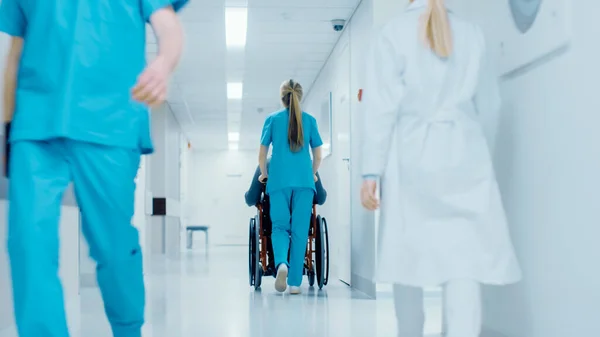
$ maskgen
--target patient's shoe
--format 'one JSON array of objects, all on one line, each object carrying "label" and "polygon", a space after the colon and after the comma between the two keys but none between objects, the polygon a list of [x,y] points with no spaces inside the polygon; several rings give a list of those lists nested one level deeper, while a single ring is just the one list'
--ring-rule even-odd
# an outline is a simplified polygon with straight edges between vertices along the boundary
[{"label": "patient's shoe", "polygon": [[277,271],[275,285],[275,289],[279,292],[283,292],[286,290],[287,286],[287,281],[288,269],[287,265],[283,264],[282,264],[278,267]]},{"label": "patient's shoe", "polygon": [[289,289],[290,287],[289,293],[292,295],[296,295],[301,294],[301,288],[296,286],[290,286]]}]

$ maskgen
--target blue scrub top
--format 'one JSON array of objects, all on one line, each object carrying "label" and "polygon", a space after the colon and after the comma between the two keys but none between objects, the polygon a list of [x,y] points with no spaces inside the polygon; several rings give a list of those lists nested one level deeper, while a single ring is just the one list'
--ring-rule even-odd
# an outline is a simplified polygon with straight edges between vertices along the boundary
[{"label": "blue scrub top", "polygon": [[307,113],[302,112],[302,121],[304,140],[304,146],[299,152],[292,152],[289,147],[288,136],[289,111],[286,109],[272,114],[266,120],[262,132],[261,145],[266,146],[273,145],[272,154],[269,170],[269,178],[267,184],[267,193],[271,193],[285,188],[309,188],[315,190],[315,185],[310,152],[310,148],[316,148],[322,146],[323,142],[318,130],[316,119]]},{"label": "blue scrub top", "polygon": [[44,0],[0,0],[0,30],[12,36],[25,38],[17,82],[17,104],[12,125],[10,141],[27,140],[46,140],[56,138],[66,138],[105,145],[138,149],[145,154],[153,152],[150,130],[149,111],[147,107],[132,100],[131,91],[146,65],[146,23],[155,11],[171,5],[176,10],[181,9],[189,0],[145,0],[125,1],[103,0],[72,0],[68,1]]}]

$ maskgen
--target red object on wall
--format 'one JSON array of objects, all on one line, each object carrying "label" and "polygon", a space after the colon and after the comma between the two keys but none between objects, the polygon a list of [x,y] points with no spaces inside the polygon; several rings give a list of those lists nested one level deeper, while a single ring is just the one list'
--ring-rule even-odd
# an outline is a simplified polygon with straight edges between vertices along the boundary
[{"label": "red object on wall", "polygon": [[187,142],[188,149],[191,149],[191,144],[188,140],[188,144]]},{"label": "red object on wall", "polygon": [[362,100],[363,89],[359,89],[358,94],[358,101],[361,102]]}]

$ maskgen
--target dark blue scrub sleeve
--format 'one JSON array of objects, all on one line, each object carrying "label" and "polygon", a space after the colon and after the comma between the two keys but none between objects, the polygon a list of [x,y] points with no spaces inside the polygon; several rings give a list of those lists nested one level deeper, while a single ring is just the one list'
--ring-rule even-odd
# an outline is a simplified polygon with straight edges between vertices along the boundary
[{"label": "dark blue scrub sleeve", "polygon": [[249,190],[245,193],[245,200],[247,205],[251,207],[255,206],[259,203],[261,194],[261,184],[258,180],[260,175],[260,167],[257,167],[257,168],[253,177],[251,183]]},{"label": "dark blue scrub sleeve", "polygon": [[[249,190],[245,194],[245,200],[247,205],[251,207],[257,205],[260,201],[261,195],[264,188],[264,184],[259,181],[260,173],[260,166],[258,166],[252,179],[251,184]],[[267,161],[266,166],[268,171],[270,162],[268,158]]]},{"label": "dark blue scrub sleeve", "polygon": [[316,175],[318,179],[315,185],[316,191],[314,203],[318,205],[323,205],[325,202],[327,198],[327,193],[323,186],[319,172],[318,174],[318,171]]}]

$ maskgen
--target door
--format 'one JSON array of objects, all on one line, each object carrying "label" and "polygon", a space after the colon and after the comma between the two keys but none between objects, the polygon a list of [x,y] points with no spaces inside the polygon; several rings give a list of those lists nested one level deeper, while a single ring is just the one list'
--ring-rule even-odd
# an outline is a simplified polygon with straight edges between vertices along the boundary
[{"label": "door", "polygon": [[339,48],[337,73],[335,77],[337,80],[332,97],[332,101],[335,129],[333,142],[335,145],[332,149],[336,163],[337,185],[337,209],[335,222],[337,223],[338,229],[336,232],[337,237],[330,239],[339,243],[335,246],[337,250],[336,254],[338,276],[340,280],[349,285],[351,284],[351,205],[350,142],[350,55],[349,40],[346,40],[346,44]]}]

